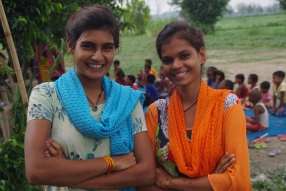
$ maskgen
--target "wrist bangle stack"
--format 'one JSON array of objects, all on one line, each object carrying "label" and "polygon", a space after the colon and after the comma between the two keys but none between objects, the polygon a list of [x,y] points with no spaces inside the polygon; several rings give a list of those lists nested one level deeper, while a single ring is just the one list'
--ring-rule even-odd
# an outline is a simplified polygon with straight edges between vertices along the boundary
[{"label": "wrist bangle stack", "polygon": [[105,160],[108,166],[108,173],[107,171],[108,175],[109,175],[112,170],[113,170],[115,165],[113,159],[109,156],[103,156],[102,158]]}]

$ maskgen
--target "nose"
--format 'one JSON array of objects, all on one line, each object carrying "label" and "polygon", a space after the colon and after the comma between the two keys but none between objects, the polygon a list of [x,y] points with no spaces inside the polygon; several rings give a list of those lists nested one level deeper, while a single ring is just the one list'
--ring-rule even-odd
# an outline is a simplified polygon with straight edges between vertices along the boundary
[{"label": "nose", "polygon": [[173,62],[172,70],[173,69],[178,69],[178,68],[182,67],[183,64],[182,63],[179,59],[175,59]]},{"label": "nose", "polygon": [[95,61],[99,62],[103,60],[103,55],[101,50],[95,50],[92,56],[92,59]]}]

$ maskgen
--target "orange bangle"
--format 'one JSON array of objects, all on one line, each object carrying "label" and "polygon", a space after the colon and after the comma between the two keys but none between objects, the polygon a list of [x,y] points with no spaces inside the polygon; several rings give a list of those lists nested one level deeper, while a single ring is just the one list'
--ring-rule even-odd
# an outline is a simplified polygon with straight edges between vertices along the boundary
[{"label": "orange bangle", "polygon": [[109,156],[103,156],[102,158],[105,160],[108,166],[108,173],[107,171],[108,175],[109,175],[112,170],[113,170],[115,165],[113,159]]}]

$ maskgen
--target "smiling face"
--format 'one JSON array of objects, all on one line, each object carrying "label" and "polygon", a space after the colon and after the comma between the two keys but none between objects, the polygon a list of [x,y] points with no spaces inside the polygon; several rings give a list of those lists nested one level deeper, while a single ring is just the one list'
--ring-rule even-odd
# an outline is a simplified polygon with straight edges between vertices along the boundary
[{"label": "smiling face", "polygon": [[206,62],[206,58],[203,46],[199,53],[190,45],[188,41],[174,36],[170,40],[169,42],[162,45],[161,50],[161,59],[164,72],[170,81],[171,80],[176,86],[183,87],[189,85],[193,83],[197,83],[200,84],[201,74],[201,66]]},{"label": "smiling face", "polygon": [[81,80],[93,80],[100,79],[107,73],[111,66],[115,55],[115,48],[113,36],[108,31],[104,30],[90,30],[83,32],[77,42],[74,48],[71,43],[67,42],[68,51],[73,54],[76,72]]}]

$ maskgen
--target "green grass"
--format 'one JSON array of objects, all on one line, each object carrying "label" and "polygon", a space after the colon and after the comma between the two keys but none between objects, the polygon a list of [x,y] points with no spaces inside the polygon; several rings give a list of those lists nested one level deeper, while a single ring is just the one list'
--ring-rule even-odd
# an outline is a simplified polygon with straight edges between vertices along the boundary
[{"label": "green grass", "polygon": [[286,20],[285,11],[284,13],[276,14],[263,15],[249,16],[244,16],[230,17],[224,18],[221,20],[217,22],[216,27],[215,25],[216,30],[223,30],[236,29],[247,28],[260,27],[279,26],[286,25]]},{"label": "green grass", "polygon": [[[270,51],[286,50],[286,13],[255,16],[244,16],[223,18],[215,26],[216,30],[215,34],[204,36],[207,52],[210,52],[208,59],[228,60],[232,63],[242,63],[255,62],[274,59],[286,59],[286,54],[269,56],[264,56],[264,54]],[[158,20],[152,21],[147,25],[146,34],[141,36],[130,35],[128,36],[121,36],[121,46],[115,57],[121,61],[121,66],[126,74],[132,74],[136,76],[140,69],[143,69],[145,59],[152,59],[155,69],[159,70],[161,63],[157,55],[155,45],[156,38],[154,36],[167,24],[177,19],[167,19],[165,20]],[[69,58],[68,65],[73,65]],[[219,54],[212,52],[219,51]],[[110,71],[111,76],[114,73]]]}]

